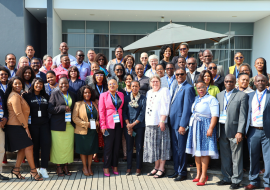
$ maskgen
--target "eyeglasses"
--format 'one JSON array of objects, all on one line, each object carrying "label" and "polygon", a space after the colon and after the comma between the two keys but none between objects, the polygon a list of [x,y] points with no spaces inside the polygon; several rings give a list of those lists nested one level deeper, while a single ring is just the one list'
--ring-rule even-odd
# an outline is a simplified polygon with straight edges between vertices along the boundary
[{"label": "eyeglasses", "polygon": [[159,83],[161,81],[151,81],[151,83]]},{"label": "eyeglasses", "polygon": [[117,72],[119,72],[123,71],[123,69],[116,69]]},{"label": "eyeglasses", "polygon": [[175,74],[177,77],[181,75],[182,76],[186,75],[184,74],[186,73],[177,73]]},{"label": "eyeglasses", "polygon": [[226,83],[234,83],[234,81],[223,81]]},{"label": "eyeglasses", "polygon": [[38,62],[32,62],[32,64],[41,64]]},{"label": "eyeglasses", "polygon": [[181,48],[178,50],[183,51],[184,51],[188,48]]},{"label": "eyeglasses", "polygon": [[147,59],[149,57],[141,57],[141,59]]},{"label": "eyeglasses", "polygon": [[84,57],[86,55],[77,55],[80,57]]},{"label": "eyeglasses", "polygon": [[240,57],[235,57],[236,60],[245,58],[242,56]]},{"label": "eyeglasses", "polygon": [[206,87],[205,85],[204,87],[199,87],[195,89],[199,90],[207,88]]},{"label": "eyeglasses", "polygon": [[98,59],[98,61],[104,61],[106,59]]},{"label": "eyeglasses", "polygon": [[166,68],[166,70],[173,70],[175,68]]},{"label": "eyeglasses", "polygon": [[101,74],[96,74],[96,77],[103,77],[105,75]]},{"label": "eyeglasses", "polygon": [[213,66],[215,67],[208,67],[209,70],[217,70],[217,66]]},{"label": "eyeglasses", "polygon": [[116,86],[116,84],[115,83],[111,83],[111,84],[108,85],[110,86]]},{"label": "eyeglasses", "polygon": [[0,76],[7,76],[9,74],[5,73],[1,73],[3,74],[0,74]]},{"label": "eyeglasses", "polygon": [[197,63],[188,63],[188,65],[195,65]]}]

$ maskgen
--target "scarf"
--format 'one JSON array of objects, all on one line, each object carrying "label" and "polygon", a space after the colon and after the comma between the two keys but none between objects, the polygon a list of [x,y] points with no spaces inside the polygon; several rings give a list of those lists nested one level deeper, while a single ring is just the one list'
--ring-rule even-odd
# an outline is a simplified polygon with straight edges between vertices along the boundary
[{"label": "scarf", "polygon": [[130,100],[129,104],[130,106],[136,108],[139,106],[137,102],[138,101],[140,97],[140,93],[138,91],[138,93],[135,97],[135,101],[132,93],[130,93],[131,102]]}]

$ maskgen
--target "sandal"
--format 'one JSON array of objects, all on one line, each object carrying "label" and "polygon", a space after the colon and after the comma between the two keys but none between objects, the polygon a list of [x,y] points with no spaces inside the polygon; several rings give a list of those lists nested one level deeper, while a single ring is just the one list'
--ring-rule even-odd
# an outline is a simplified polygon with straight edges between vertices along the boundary
[{"label": "sandal", "polygon": [[[155,173],[154,178],[163,178],[165,175],[165,169],[164,171],[158,170],[159,171],[163,174],[160,175],[156,174]],[[155,177],[156,176],[158,177]]]},{"label": "sandal", "polygon": [[[153,176],[160,170],[158,170],[154,168],[151,172],[146,175],[148,176]],[[157,171],[154,173],[152,173],[153,170]]]},{"label": "sandal", "polygon": [[63,171],[65,175],[70,176],[72,175],[68,170],[67,166],[69,165],[65,164]]},{"label": "sandal", "polygon": [[[21,168],[19,167],[14,167],[11,171],[12,179],[13,177],[13,173],[17,178],[18,179],[24,179],[26,178],[22,176],[19,169]],[[13,170],[15,169],[18,169],[18,171]],[[14,174],[14,172],[15,172],[15,173]],[[19,174],[16,174],[17,173]]]},{"label": "sandal", "polygon": [[[60,173],[59,171],[58,173],[58,170],[56,170],[56,172],[58,176],[59,177],[63,177],[64,175],[62,168]],[[57,166],[57,169],[60,168],[62,167],[61,166]]]},{"label": "sandal", "polygon": [[[31,169],[31,173],[30,171],[31,177],[31,181],[33,177],[35,181],[43,181],[43,178],[39,176],[38,172],[32,172],[32,170],[36,170],[36,168]],[[35,174],[34,176],[32,175]],[[36,178],[36,176],[37,176],[37,177]]]}]

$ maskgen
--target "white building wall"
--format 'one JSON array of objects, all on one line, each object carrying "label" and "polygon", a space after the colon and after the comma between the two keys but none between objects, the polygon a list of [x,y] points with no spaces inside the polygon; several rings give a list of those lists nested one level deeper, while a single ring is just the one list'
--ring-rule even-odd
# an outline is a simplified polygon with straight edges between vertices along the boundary
[{"label": "white building wall", "polygon": [[59,46],[60,48],[60,44],[62,41],[62,21],[58,14],[57,14],[55,10],[53,12],[53,57],[59,54],[60,53]]},{"label": "white building wall", "polygon": [[270,16],[268,16],[254,23],[253,49],[252,56],[252,61],[251,66],[252,64],[253,73],[257,73],[257,72],[254,66],[254,61],[255,63],[256,58],[260,57],[264,57],[268,63],[267,66],[267,72],[270,73]]}]

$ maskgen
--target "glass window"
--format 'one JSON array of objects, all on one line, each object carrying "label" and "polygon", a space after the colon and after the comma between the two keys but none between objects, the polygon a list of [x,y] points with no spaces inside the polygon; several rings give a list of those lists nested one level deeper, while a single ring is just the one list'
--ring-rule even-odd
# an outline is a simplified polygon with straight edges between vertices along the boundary
[{"label": "glass window", "polygon": [[222,39],[218,42],[208,43],[206,44],[206,48],[213,49],[229,49],[229,39],[230,38],[226,37]]},{"label": "glass window", "polygon": [[62,33],[85,33],[85,21],[62,21]]},{"label": "glass window", "polygon": [[[90,49],[94,49],[94,50],[96,54],[101,53],[105,55],[108,61],[109,61],[109,49],[105,48],[104,49],[102,48],[88,48]],[[87,50],[89,49],[87,48],[86,48]]]},{"label": "glass window", "polygon": [[85,34],[63,34],[62,37],[62,41],[67,43],[69,47],[85,47]]},{"label": "glass window", "polygon": [[231,35],[253,35],[253,28],[254,24],[252,23],[231,23]]},{"label": "glass window", "polygon": [[142,38],[143,37],[145,36],[143,35],[111,35],[110,38],[110,46],[112,47],[116,47],[117,45],[121,45],[123,48],[128,45],[129,45],[134,42]]},{"label": "glass window", "polygon": [[113,34],[146,34],[154,32],[157,28],[157,23],[155,22],[110,22],[110,32]]},{"label": "glass window", "polygon": [[85,52],[85,48],[78,48],[74,47],[76,48],[69,48],[68,53],[72,55],[76,58],[76,52],[79,50],[83,51],[85,55],[86,60],[87,58],[87,52]]},{"label": "glass window", "polygon": [[109,45],[109,35],[103,35],[91,34],[87,34],[86,37],[86,46],[89,47],[108,47]]},{"label": "glass window", "polygon": [[251,36],[234,36],[236,37],[232,37],[230,41],[231,45],[231,49],[252,49],[252,43],[253,37]]},{"label": "glass window", "polygon": [[207,23],[207,25],[206,30],[209,31],[210,31],[223,34],[229,34],[229,23]]},{"label": "glass window", "polygon": [[222,65],[224,70],[224,73],[225,75],[228,69],[229,58],[228,57],[228,50],[212,50],[213,56],[213,62],[217,64],[218,65]]},{"label": "glass window", "polygon": [[105,21],[104,22],[100,21],[86,21],[86,33],[109,33],[109,22]]}]

